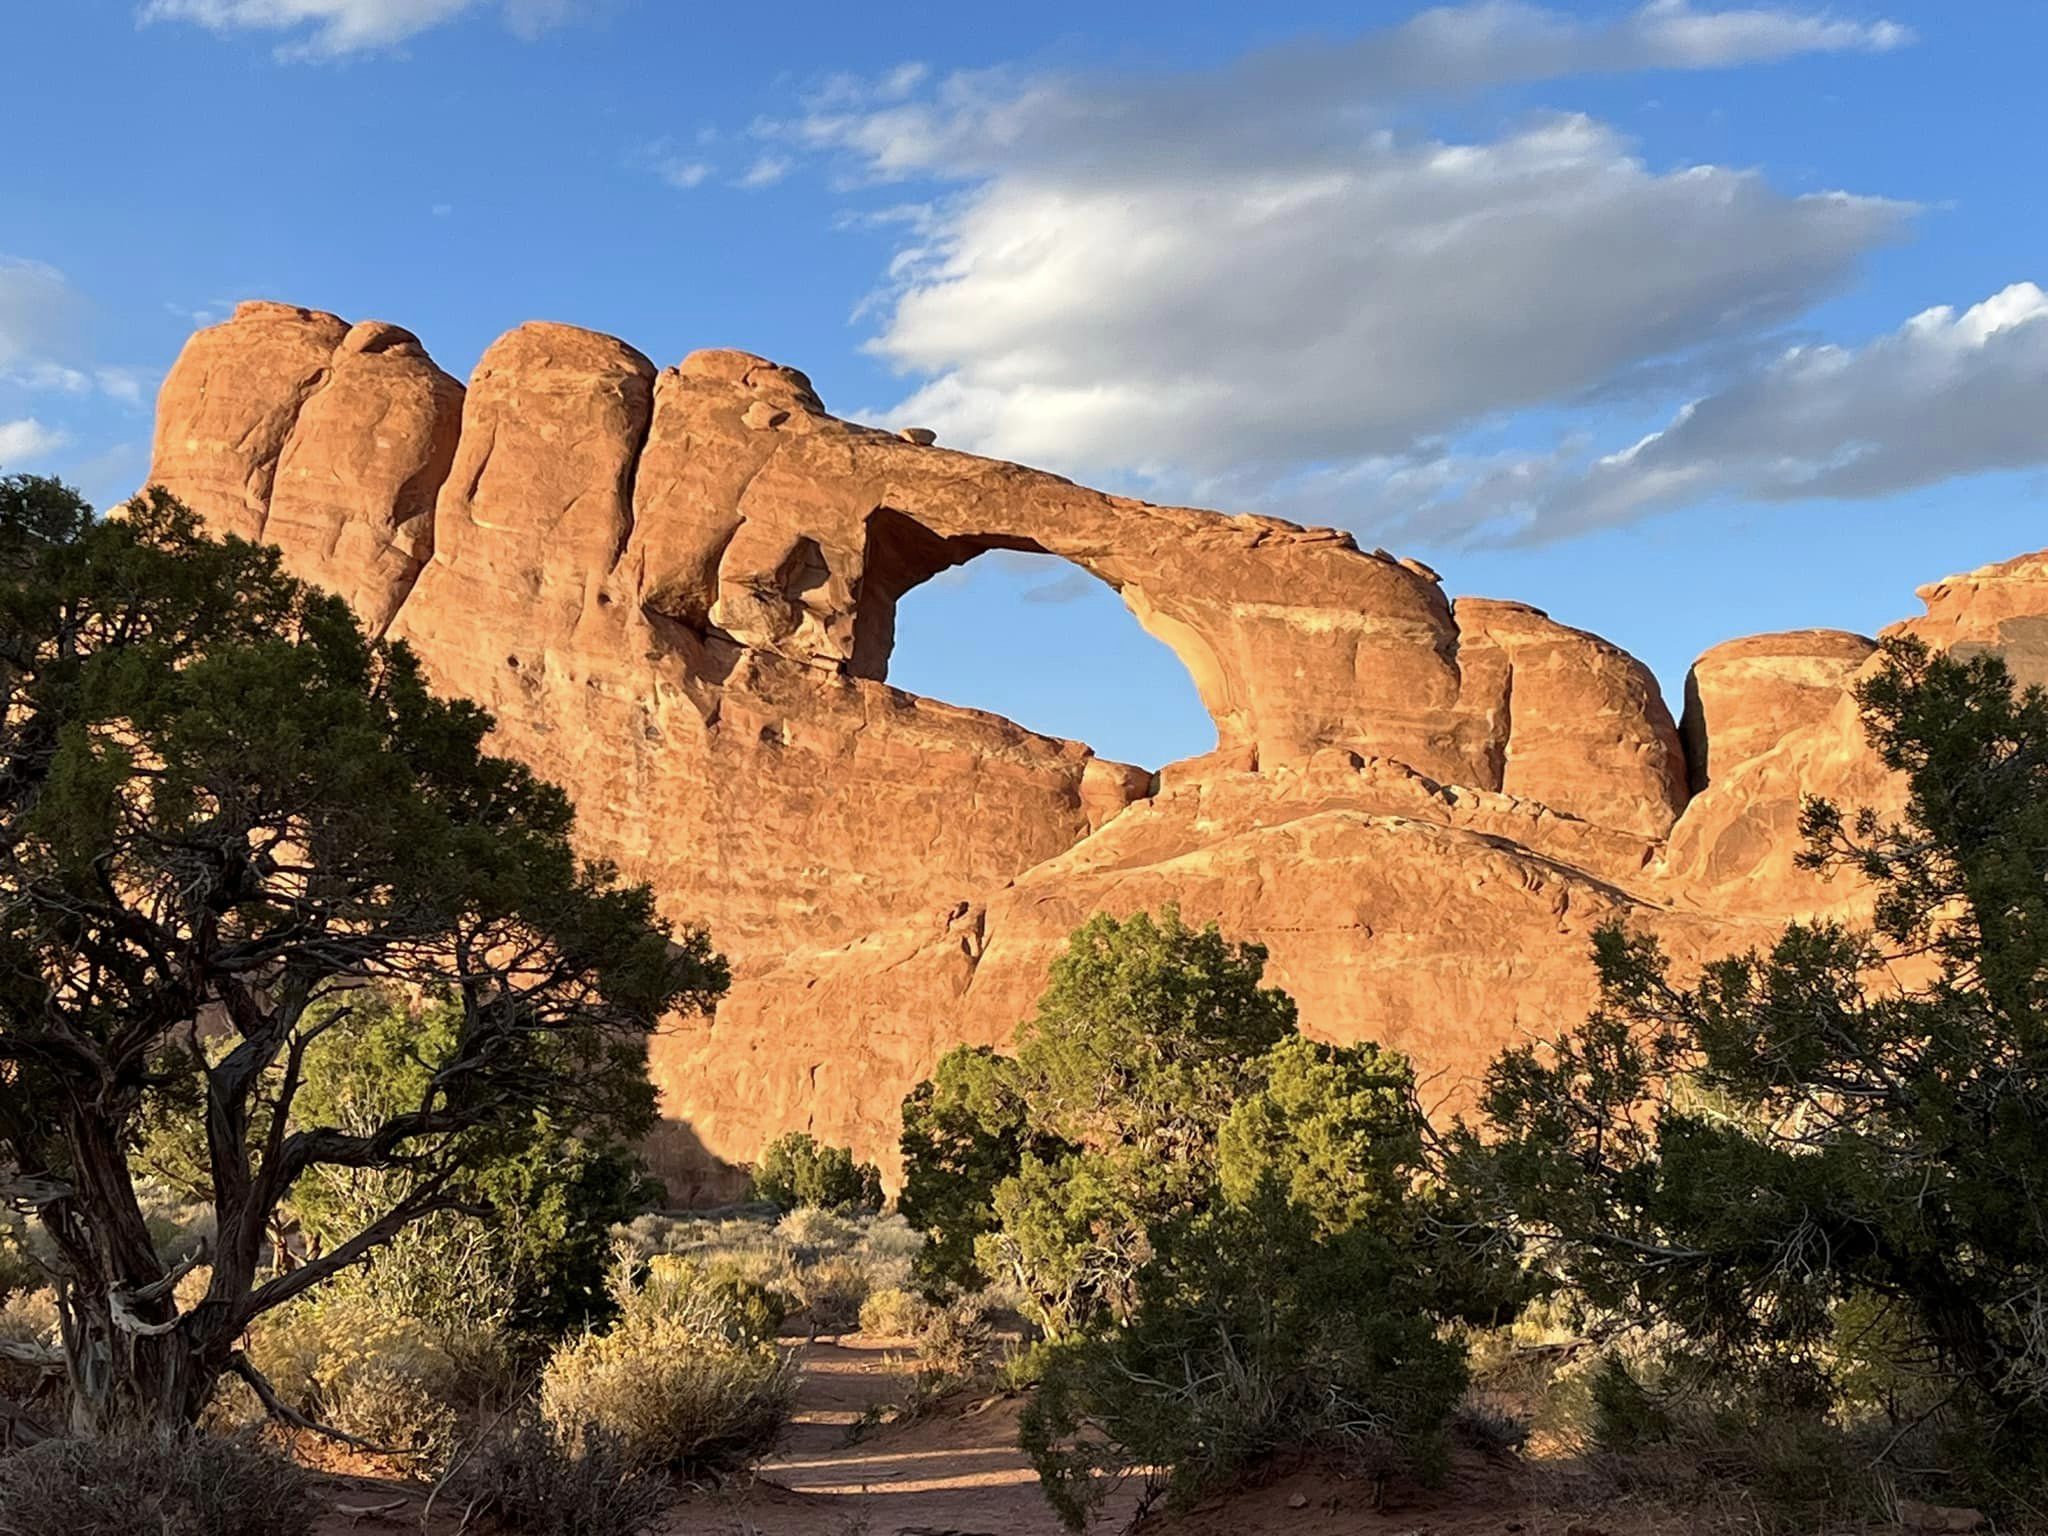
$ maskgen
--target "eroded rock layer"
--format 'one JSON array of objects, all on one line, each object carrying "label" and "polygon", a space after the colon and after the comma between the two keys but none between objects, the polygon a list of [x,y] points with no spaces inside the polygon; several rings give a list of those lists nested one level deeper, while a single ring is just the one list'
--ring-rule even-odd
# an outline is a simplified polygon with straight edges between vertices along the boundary
[{"label": "eroded rock layer", "polygon": [[[902,1094],[954,1042],[1007,1040],[1067,931],[1093,913],[1179,903],[1188,916],[1264,942],[1311,1031],[1409,1049],[1451,1098],[1502,1044],[1574,1019],[1590,999],[1589,934],[1616,916],[1657,929],[1685,961],[1749,942],[1786,915],[1855,900],[1792,867],[1802,789],[1883,803],[1897,794],[1863,748],[1850,689],[1874,642],[1820,630],[1730,642],[1698,663],[1681,733],[1645,667],[1613,645],[1517,603],[1446,598],[1434,573],[1327,529],[1143,503],[829,416],[805,375],[743,352],[703,350],[664,370],[619,340],[559,324],[525,324],[489,348],[465,391],[402,329],[254,303],[192,339],[162,388],[153,476],[223,531],[278,543],[290,568],[347,596],[369,628],[410,642],[439,688],[479,700],[497,719],[496,745],[569,789],[586,846],[654,885],[672,919],[708,927],[738,976],[716,1019],[662,1038],[654,1062],[672,1124],[659,1149],[679,1192],[706,1191],[778,1131],[802,1126],[889,1158]],[[1186,665],[1218,729],[1216,752],[1154,775],[984,713],[917,698],[886,685],[898,600],[924,580],[993,548],[1055,554],[1103,580]],[[2006,649],[2024,669],[2048,669],[2048,558],[2030,557],[1923,590],[1930,614],[1908,626],[1934,643]]]}]

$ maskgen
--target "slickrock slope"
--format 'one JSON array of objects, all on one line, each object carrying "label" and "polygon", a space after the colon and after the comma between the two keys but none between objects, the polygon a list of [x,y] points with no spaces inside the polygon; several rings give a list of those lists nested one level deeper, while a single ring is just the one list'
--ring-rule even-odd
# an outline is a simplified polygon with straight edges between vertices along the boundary
[{"label": "slickrock slope", "polygon": [[[554,323],[519,326],[488,349],[464,393],[404,330],[273,304],[252,304],[192,339],[162,388],[153,476],[223,531],[277,542],[291,568],[348,596],[369,627],[412,643],[439,687],[480,700],[498,719],[497,744],[570,790],[586,845],[654,884],[672,918],[708,926],[738,975],[717,1019],[659,1041],[655,1064],[674,1123],[663,1170],[693,1189],[798,1125],[890,1157],[901,1095],[955,1041],[1003,1041],[1028,1009],[1063,935],[1095,910],[1179,904],[1265,944],[1312,1031],[1408,1048],[1452,1096],[1502,1043],[1578,1016],[1590,997],[1587,937],[1616,915],[1654,928],[1688,961],[1747,942],[1790,913],[1851,900],[1790,866],[1800,789],[1880,799],[1891,791],[1862,748],[1848,688],[1873,649],[1863,638],[1815,631],[1734,642],[1701,658],[1681,735],[1646,668],[1618,648],[1517,603],[1446,598],[1434,573],[1329,530],[1138,502],[829,416],[805,375],[740,351],[702,351],[665,370],[618,340]],[[917,698],[886,685],[898,600],[924,580],[992,548],[1053,553],[1101,578],[1186,665],[1218,729],[1216,752],[1154,775],[984,713]],[[2011,648],[2048,667],[2048,559],[2032,557],[1925,590],[1931,641]]]}]

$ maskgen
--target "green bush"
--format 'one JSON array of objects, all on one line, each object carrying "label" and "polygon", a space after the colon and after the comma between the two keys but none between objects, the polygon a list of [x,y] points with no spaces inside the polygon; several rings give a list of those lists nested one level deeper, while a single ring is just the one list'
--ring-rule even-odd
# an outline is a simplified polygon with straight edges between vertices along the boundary
[{"label": "green bush", "polygon": [[[1022,1027],[1014,1061],[955,1051],[905,1105],[905,1196],[927,1231],[943,1279],[987,1277],[1015,1288],[1034,1320],[1054,1335],[1072,1334],[1129,1308],[1153,1228],[1203,1206],[1215,1182],[1217,1132],[1233,1107],[1265,1082],[1265,1053],[1295,1032],[1295,1008],[1285,993],[1261,986],[1265,950],[1227,942],[1214,927],[1193,930],[1170,908],[1159,918],[1098,916],[1076,931],[1052,968],[1034,1018]],[[971,1267],[958,1258],[971,1245]]]},{"label": "green bush", "polygon": [[789,1132],[769,1144],[754,1169],[753,1182],[755,1197],[786,1211],[801,1208],[880,1210],[884,1200],[879,1169],[872,1163],[857,1163],[848,1148],[822,1145],[806,1132]]},{"label": "green bush", "polygon": [[1289,998],[1262,985],[1264,949],[1187,927],[1171,909],[1161,919],[1096,917],[1071,937],[1012,1061],[956,1051],[905,1107],[906,1210],[925,1223],[942,1283],[988,1277],[1012,1289],[1050,1338],[1027,1365],[1043,1382],[1022,1431],[1048,1497],[1065,1520],[1081,1524],[1112,1483],[1138,1470],[1180,1503],[1270,1453],[1295,1444],[1433,1458],[1465,1382],[1462,1345],[1441,1335],[1448,1321],[1488,1319],[1514,1306],[1518,1284],[1497,1255],[1467,1246],[1473,1213],[1443,1184],[1406,1060],[1368,1045],[1340,1048],[1301,1039]]},{"label": "green bush", "polygon": [[1137,1305],[1122,1327],[1054,1344],[1042,1354],[1040,1393],[1024,1414],[1021,1437],[1056,1513],[1075,1530],[1083,1529],[1118,1482],[1136,1473],[1176,1508],[1233,1479],[1258,1460],[1284,1448],[1313,1448],[1368,1461],[1397,1453],[1429,1474],[1442,1468],[1445,1427],[1467,1384],[1462,1347],[1441,1335],[1436,1319],[1409,1306],[1409,1258],[1366,1228],[1319,1239],[1309,1215],[1269,1186],[1246,1205],[1225,1204],[1163,1232],[1159,1257],[1142,1271]]},{"label": "green bush", "polygon": [[940,1059],[931,1078],[918,1084],[903,1104],[901,1146],[906,1180],[897,1207],[909,1224],[927,1235],[915,1262],[915,1275],[928,1292],[984,1286],[988,1279],[975,1264],[975,1243],[999,1225],[993,1202],[995,1189],[1018,1168],[1027,1145],[1026,1112],[1017,1062],[986,1047],[958,1047]]},{"label": "green bush", "polygon": [[[609,1306],[610,1229],[657,1204],[662,1192],[625,1144],[651,1124],[651,1097],[642,1102],[643,1081],[621,1085],[618,1111],[599,1127],[564,1126],[542,1111],[489,1137],[477,1137],[466,1161],[462,1191],[490,1217],[444,1215],[429,1219],[387,1244],[354,1280],[397,1310],[442,1326],[488,1327],[544,1344],[606,1318]],[[307,1122],[365,1130],[422,1101],[437,1063],[455,1050],[462,1024],[461,1009],[444,1000],[415,1005],[397,994],[365,988],[349,997],[347,1021],[322,1035],[308,1052],[298,1111]],[[292,1213],[315,1242],[332,1244],[364,1225],[395,1202],[406,1190],[404,1172],[316,1167],[293,1192]],[[197,1135],[197,1123],[173,1121],[177,1134]]]},{"label": "green bush", "polygon": [[1997,1507],[2040,1509],[2048,1471],[2048,1206],[2048,899],[2048,693],[2019,689],[1995,656],[1935,655],[1915,640],[1891,641],[1856,693],[1876,757],[1904,778],[1908,806],[1896,823],[1810,800],[1804,816],[1807,867],[1859,877],[1875,897],[1872,932],[1828,922],[1791,924],[1767,950],[1722,959],[1681,985],[1653,937],[1608,928],[1595,941],[1602,1003],[1584,1025],[1545,1047],[1509,1050],[1490,1067],[1482,1102],[1492,1131],[1465,1138],[1464,1174],[1524,1230],[1541,1235],[1541,1261],[1598,1309],[1674,1335],[1718,1377],[1768,1401],[1906,1415],[1910,1424],[1936,1404],[1986,1473],[1972,1496]]},{"label": "green bush", "polygon": [[304,1536],[315,1518],[312,1502],[299,1469],[251,1438],[194,1435],[133,1438],[59,1439],[0,1457],[0,1530],[11,1536],[259,1536]]},{"label": "green bush", "polygon": [[1635,1376],[1620,1355],[1606,1354],[1590,1378],[1591,1436],[1596,1447],[1609,1452],[1631,1451],[1670,1440],[1673,1427],[1670,1414]]}]

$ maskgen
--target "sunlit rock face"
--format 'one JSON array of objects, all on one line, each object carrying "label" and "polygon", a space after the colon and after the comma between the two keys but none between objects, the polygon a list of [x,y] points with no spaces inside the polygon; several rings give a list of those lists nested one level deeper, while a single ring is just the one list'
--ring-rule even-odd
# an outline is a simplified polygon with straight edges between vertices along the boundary
[{"label": "sunlit rock face", "polygon": [[[1792,865],[1801,790],[1895,805],[1898,793],[1864,748],[1850,688],[1873,654],[1871,640],[1817,630],[1731,642],[1700,659],[1681,731],[1640,661],[1521,603],[1446,598],[1434,573],[1329,529],[1148,504],[830,416],[804,374],[741,351],[702,351],[665,370],[620,340],[556,323],[518,326],[488,349],[464,390],[399,327],[261,303],[192,338],[162,388],[152,475],[221,531],[277,543],[290,569],[347,597],[369,629],[410,643],[438,687],[491,709],[497,747],[565,786],[576,802],[583,846],[653,885],[671,919],[708,928],[737,975],[715,1021],[686,1021],[656,1042],[654,1065],[672,1124],[655,1149],[678,1194],[709,1193],[774,1134],[799,1126],[892,1160],[901,1096],[954,1043],[1007,1041],[1067,932],[1090,914],[1178,903],[1187,916],[1264,943],[1311,1032],[1407,1049],[1451,1102],[1498,1047],[1574,1020],[1591,1000],[1590,933],[1616,918],[1659,931],[1683,963],[1752,942],[1788,914],[1855,905],[1855,891],[1817,883]],[[934,575],[994,548],[1054,554],[1102,579],[1185,664],[1218,730],[1215,752],[1154,774],[982,712],[920,698],[886,684],[898,601]],[[1937,644],[1996,649],[2048,676],[2048,557],[2033,556],[1923,589],[1929,614],[1904,626]]]}]

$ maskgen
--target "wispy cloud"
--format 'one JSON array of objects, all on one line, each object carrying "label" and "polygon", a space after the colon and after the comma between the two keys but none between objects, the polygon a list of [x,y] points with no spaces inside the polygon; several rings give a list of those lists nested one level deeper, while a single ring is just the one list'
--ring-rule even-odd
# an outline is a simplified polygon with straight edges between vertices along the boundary
[{"label": "wispy cloud", "polygon": [[141,22],[190,22],[222,34],[244,30],[285,35],[277,51],[282,58],[321,59],[396,47],[414,36],[473,12],[496,12],[516,35],[532,37],[575,16],[576,0],[146,0],[138,12]]},{"label": "wispy cloud", "polygon": [[99,394],[125,405],[138,406],[157,380],[153,371],[130,366],[92,363],[86,355],[83,323],[89,307],[58,268],[25,258],[0,255],[0,384],[28,396]]},{"label": "wispy cloud", "polygon": [[64,445],[68,438],[64,433],[47,427],[33,417],[14,420],[0,421],[0,465],[12,470],[34,467],[34,461]]},{"label": "wispy cloud", "polygon": [[794,162],[790,157],[778,155],[765,155],[756,159],[735,183],[743,189],[758,189],[771,186],[783,180],[793,168]]},{"label": "wispy cloud", "polygon": [[1530,542],[1632,521],[1679,506],[1722,497],[1768,502],[1879,497],[1963,475],[2048,465],[2048,435],[2041,431],[2042,403],[2048,399],[2048,291],[2022,281],[1966,309],[1932,308],[1863,346],[1803,345],[1683,406],[1666,427],[1624,448],[1596,456],[1582,445],[1566,444],[1553,454],[1460,465],[1449,459],[1435,465],[1435,483],[1408,509],[1382,503],[1382,524],[1393,530],[1503,542]]},{"label": "wispy cloud", "polygon": [[641,145],[631,156],[631,161],[670,187],[679,190],[692,190],[702,185],[711,178],[715,171],[714,165],[703,157],[680,147],[672,137],[662,137]]}]

